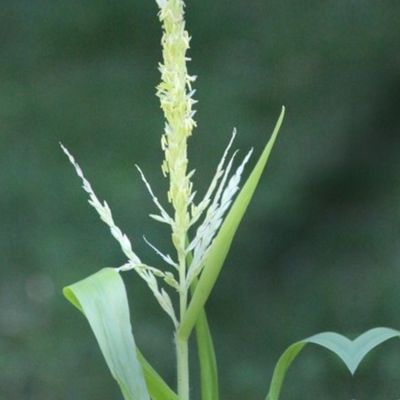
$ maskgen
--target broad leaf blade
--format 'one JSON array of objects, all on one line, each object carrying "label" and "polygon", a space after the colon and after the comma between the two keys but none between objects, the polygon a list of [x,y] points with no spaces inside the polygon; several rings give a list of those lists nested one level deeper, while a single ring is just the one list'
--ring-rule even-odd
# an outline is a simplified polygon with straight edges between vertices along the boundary
[{"label": "broad leaf blade", "polygon": [[285,110],[283,107],[280,116],[277,122],[272,135],[253,170],[232,206],[214,240],[198,283],[196,290],[188,308],[182,320],[178,335],[183,338],[188,338],[203,308],[219,275],[237,229],[253,195],[266,164],[283,120]]},{"label": "broad leaf blade", "polygon": [[343,336],[334,332],[325,332],[313,336],[303,341],[305,343],[310,343],[318,345],[327,349],[334,353],[338,357],[339,357],[350,371],[351,373],[355,373],[353,367],[354,363],[355,355],[353,350],[354,342]]},{"label": "broad leaf blade", "polygon": [[351,374],[355,373],[359,365],[367,354],[376,347],[390,339],[399,336],[400,332],[390,328],[380,327],[369,330],[352,341],[341,335],[331,332],[322,333],[311,337],[307,339],[307,343],[313,343],[322,346],[336,354],[345,364]]},{"label": "broad leaf blade", "polygon": [[111,268],[105,268],[83,280],[64,288],[63,292],[66,298],[85,315],[94,333],[100,348],[112,375],[119,385],[125,400],[149,400],[149,395],[146,386],[141,366],[138,361],[136,353],[136,348],[130,321],[129,308],[124,284],[118,272]]},{"label": "broad leaf blade", "polygon": [[354,374],[359,365],[367,354],[376,347],[390,339],[400,336],[400,331],[385,327],[379,327],[370,330],[366,332],[362,335],[357,338],[354,342],[354,352],[353,363],[349,367],[352,374]]},{"label": "broad leaf blade", "polygon": [[353,341],[339,334],[332,332],[326,332],[315,335],[289,346],[280,358],[274,370],[268,394],[265,400],[278,400],[287,371],[291,364],[301,351],[306,344],[315,344],[331,351],[342,360],[353,376],[361,362],[370,351],[384,342],[392,338],[400,336],[400,331],[388,328],[381,327],[369,330],[361,335]]}]

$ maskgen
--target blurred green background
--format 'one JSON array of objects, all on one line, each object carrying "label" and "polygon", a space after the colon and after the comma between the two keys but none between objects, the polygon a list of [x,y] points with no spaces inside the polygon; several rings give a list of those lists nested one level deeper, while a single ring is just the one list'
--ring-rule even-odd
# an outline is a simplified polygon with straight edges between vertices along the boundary
[{"label": "blurred green background", "polygon": [[[193,36],[190,71],[199,76],[197,83],[198,128],[190,142],[191,165],[197,169],[195,184],[204,190],[235,125],[239,129],[237,144],[244,152],[253,145],[259,155],[283,104],[287,106],[287,118],[263,179],[238,233],[225,267],[207,307],[219,359],[222,400],[264,399],[276,359],[291,342],[321,331],[334,330],[353,337],[374,326],[400,327],[400,51],[400,2],[396,0],[313,0],[187,1],[187,25]],[[79,181],[57,145],[61,140],[78,159],[100,198],[108,199],[118,224],[129,234],[140,257],[157,264],[158,260],[142,239],[143,233],[161,248],[168,251],[168,231],[146,218],[154,209],[133,165],[139,163],[161,198],[166,186],[159,168],[162,157],[160,143],[163,121],[154,87],[159,82],[160,32],[154,0],[0,0],[0,261],[0,400],[65,400],[120,399],[118,388],[111,379],[86,322],[61,296],[61,288],[106,266],[117,266],[125,262],[118,247],[87,203]],[[308,348],[291,370],[281,399],[368,399],[391,400],[400,397],[400,345],[393,340],[369,355],[353,382],[333,355]],[[142,350],[172,386],[175,380],[172,326],[134,272],[123,276],[129,288],[135,336]],[[196,359],[193,352],[193,378],[196,372]],[[193,400],[199,397],[193,382]]]}]

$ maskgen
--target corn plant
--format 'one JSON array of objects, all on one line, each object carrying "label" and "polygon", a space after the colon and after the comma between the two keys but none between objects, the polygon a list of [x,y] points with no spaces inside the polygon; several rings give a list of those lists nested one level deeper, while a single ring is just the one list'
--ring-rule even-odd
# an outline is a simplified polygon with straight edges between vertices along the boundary
[{"label": "corn plant", "polygon": [[[253,151],[249,150],[235,168],[237,151],[231,152],[236,133],[235,129],[207,190],[199,201],[192,182],[194,171],[190,170],[187,155],[187,142],[195,127],[194,94],[193,85],[196,78],[188,73],[187,66],[190,37],[185,27],[183,0],[157,0],[159,11],[158,15],[163,29],[162,44],[161,82],[156,88],[165,119],[165,129],[160,141],[164,154],[161,169],[169,184],[165,205],[156,195],[141,169],[136,167],[157,211],[149,216],[158,223],[169,226],[174,255],[165,254],[149,241],[145,241],[160,257],[160,266],[148,265],[135,251],[128,237],[115,222],[110,208],[106,201],[100,201],[75,159],[65,146],[61,146],[77,173],[89,198],[89,204],[93,207],[119,244],[126,260],[124,264],[114,268],[106,268],[64,289],[65,297],[84,314],[90,324],[109,369],[120,388],[125,400],[190,400],[190,386],[200,384],[202,400],[219,400],[219,392],[216,356],[205,310],[205,306],[223,265],[239,224],[253,195],[268,160],[283,120],[285,110],[283,107],[271,136],[246,181],[239,190],[240,182]],[[170,318],[175,339],[177,384],[176,391],[170,388],[144,357],[135,344],[126,292],[121,273],[134,270],[146,283],[162,309]],[[323,333],[295,343],[287,349],[277,363],[267,395],[267,400],[278,400],[287,369],[306,344],[315,344],[332,351],[339,356],[352,374],[367,353],[382,342],[399,335],[397,331],[387,328],[374,328],[353,341],[334,333]],[[195,329],[201,376],[197,381],[190,379],[188,342]]]}]

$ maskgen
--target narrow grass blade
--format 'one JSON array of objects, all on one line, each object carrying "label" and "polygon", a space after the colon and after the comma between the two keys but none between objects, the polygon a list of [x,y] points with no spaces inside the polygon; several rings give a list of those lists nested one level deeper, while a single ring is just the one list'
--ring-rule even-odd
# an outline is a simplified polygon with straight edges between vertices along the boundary
[{"label": "narrow grass blade", "polygon": [[364,333],[354,340],[350,340],[342,335],[332,332],[327,332],[318,334],[298,342],[288,347],[279,360],[275,368],[266,400],[278,400],[287,370],[306,344],[315,344],[329,350],[338,356],[343,362],[353,376],[361,362],[370,351],[384,342],[392,338],[400,336],[400,332],[396,330],[388,328],[381,327],[372,329]]},{"label": "narrow grass blade", "polygon": [[134,338],[130,321],[129,307],[124,284],[119,274],[115,269],[105,268],[83,280],[64,288],[63,292],[66,298],[84,314],[90,325],[112,375],[119,385],[125,400],[150,400],[143,374],[142,368],[137,358]]},{"label": "narrow grass blade", "polygon": [[144,376],[149,393],[152,400],[178,400],[176,393],[170,388],[144,357],[141,352],[137,348],[137,357],[143,369]]},{"label": "narrow grass blade", "polygon": [[[201,400],[219,400],[218,372],[215,352],[212,338],[205,310],[203,308],[200,313],[195,326],[197,348],[198,352],[200,370],[201,390]],[[197,281],[198,280],[195,280],[191,288],[194,293]]]},{"label": "narrow grass blade", "polygon": [[275,367],[272,378],[268,395],[267,394],[266,400],[278,400],[283,383],[288,369],[292,363],[307,343],[306,341],[301,341],[295,343],[288,347],[279,359]]},{"label": "narrow grass blade", "polygon": [[[219,400],[218,369],[213,341],[204,307],[203,306],[195,326],[197,350],[199,363],[200,373],[201,395],[201,400]],[[195,292],[196,287],[199,279],[195,278],[191,286],[191,295]],[[189,266],[192,262],[193,256],[190,251],[187,256],[187,262]],[[191,241],[187,238],[187,244]]]},{"label": "narrow grass blade", "polygon": [[271,151],[283,120],[285,109],[283,108],[272,135],[252,172],[246,182],[232,206],[221,227],[219,232],[214,240],[201,275],[195,292],[187,310],[182,320],[180,327],[178,331],[178,335],[183,338],[188,338],[206,302],[217,279],[228,252],[237,229],[257,186],[262,173],[266,165]]}]

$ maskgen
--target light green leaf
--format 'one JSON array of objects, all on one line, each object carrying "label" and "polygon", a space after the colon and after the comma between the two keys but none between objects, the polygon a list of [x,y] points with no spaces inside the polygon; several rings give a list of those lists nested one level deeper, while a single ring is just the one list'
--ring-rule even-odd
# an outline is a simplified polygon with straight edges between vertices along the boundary
[{"label": "light green leaf", "polygon": [[136,353],[136,348],[130,321],[129,307],[124,284],[118,272],[111,268],[105,268],[83,280],[64,288],[63,292],[66,298],[85,315],[94,333],[100,348],[112,375],[119,385],[125,400],[149,400],[149,395],[146,386],[141,365],[138,361]]},{"label": "light green leaf", "polygon": [[388,328],[381,327],[372,329],[364,333],[354,340],[351,340],[339,334],[332,332],[321,333],[295,343],[288,348],[279,359],[274,371],[269,390],[266,400],[278,400],[286,373],[291,364],[301,351],[305,345],[309,343],[318,345],[329,350],[338,356],[343,362],[352,375],[355,373],[358,367],[367,354],[373,349],[389,339],[400,336],[400,331]]},{"label": "light green leaf", "polygon": [[206,315],[204,309],[200,314],[195,328],[196,332],[196,337],[200,367],[201,389],[201,400],[218,400],[219,396],[218,373],[214,347]]},{"label": "light green leaf", "polygon": [[[199,359],[200,375],[201,399],[204,400],[218,400],[219,398],[218,376],[217,359],[215,355],[214,345],[210,329],[208,323],[206,311],[203,307],[197,320],[195,328],[196,334],[197,354]],[[190,291],[192,295],[196,290],[198,280],[196,277],[190,287]],[[189,252],[186,257],[187,264],[190,265],[193,260],[193,256],[191,252]],[[187,238],[186,243],[190,242],[189,238]]]},{"label": "light green leaf", "polygon": [[[203,308],[197,320],[195,327],[197,348],[198,352],[200,370],[201,390],[201,400],[219,400],[218,372],[214,346],[205,310]],[[194,291],[198,280],[195,280],[191,288],[193,293]]]},{"label": "light green leaf", "polygon": [[144,376],[149,393],[152,400],[179,400],[176,394],[165,382],[144,357],[141,352],[137,348],[137,357],[143,369]]},{"label": "light green leaf", "polygon": [[180,327],[178,331],[178,335],[183,338],[188,338],[205,304],[218,277],[231,245],[233,239],[240,222],[254,193],[262,173],[267,163],[271,151],[283,120],[285,109],[283,107],[271,137],[252,172],[244,185],[226,217],[213,243],[207,258],[196,289],[188,308],[182,320]]},{"label": "light green leaf", "polygon": [[[202,400],[219,400],[219,389],[217,364],[213,341],[204,307],[203,307],[198,318],[195,326],[196,336],[196,340],[199,363],[200,371],[201,397]],[[195,278],[190,288],[192,296],[195,291],[199,280]],[[191,251],[187,255],[187,263],[189,266],[192,262],[193,258]],[[187,237],[187,243],[191,242]]]}]

